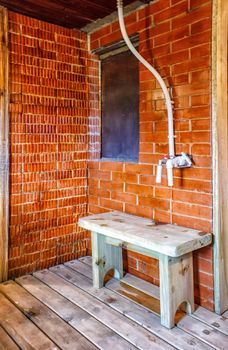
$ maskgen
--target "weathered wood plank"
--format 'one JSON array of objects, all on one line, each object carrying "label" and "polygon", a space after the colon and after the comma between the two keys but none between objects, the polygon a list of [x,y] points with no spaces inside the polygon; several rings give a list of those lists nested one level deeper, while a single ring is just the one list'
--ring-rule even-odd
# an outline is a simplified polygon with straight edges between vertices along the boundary
[{"label": "weathered wood plank", "polygon": [[0,325],[0,350],[19,350],[19,348],[4,330]]},{"label": "weathered wood plank", "polygon": [[[140,349],[172,349],[172,347],[149,332],[139,326],[116,311],[111,309],[101,301],[97,300],[87,293],[68,282],[51,271],[44,270],[44,271],[34,273],[35,278],[36,277],[56,291],[86,311],[124,338]],[[64,269],[69,270],[63,266],[59,266],[56,270]],[[55,271],[54,267],[52,271]]]},{"label": "weathered wood plank", "polygon": [[8,102],[8,78],[9,70],[8,47],[8,13],[6,8],[0,7],[0,258],[0,282],[7,280],[8,276],[8,241],[9,219],[9,125]]},{"label": "weathered wood plank", "polygon": [[173,257],[177,257],[203,247],[211,243],[212,237],[210,233],[203,233],[199,231],[183,227],[170,224],[154,224],[151,220],[120,212],[114,211],[105,213],[93,215],[79,219],[79,226],[105,236],[120,240],[127,245],[128,243],[142,248],[150,254],[150,251]]},{"label": "weathered wood plank", "polygon": [[126,284],[139,290],[155,298],[159,299],[160,297],[160,292],[159,287],[151,283],[145,281],[135,276],[128,273],[127,273],[121,281],[121,282]]},{"label": "weathered wood plank", "polygon": [[[222,346],[221,349],[225,349],[224,347],[225,345],[228,341],[228,337],[218,331],[218,330],[214,329],[208,325],[203,322],[193,318],[193,317],[189,316],[185,316],[177,323],[177,327],[190,334],[195,337],[199,338],[199,340],[203,341],[209,345],[214,347],[218,346]],[[113,281],[115,280],[111,281],[107,284],[108,287],[126,297],[131,298],[131,297],[132,296],[127,294],[127,288],[125,294],[122,287],[119,285],[119,281]],[[213,340],[209,337],[207,337],[211,334],[213,334]]]},{"label": "weathered wood plank", "polygon": [[[117,285],[115,291],[106,288],[96,289],[93,288],[91,280],[81,274],[66,268],[60,265],[58,268],[54,268],[55,273],[60,274],[64,278],[109,306],[113,309],[123,314],[128,318],[133,320],[141,326],[178,349],[183,350],[198,349],[211,350],[212,348],[195,337],[190,335],[175,327],[171,330],[167,329],[160,324],[160,318],[146,308],[133,302],[130,300],[118,294],[120,283],[116,281]],[[125,294],[132,298],[132,294],[138,294],[135,289],[135,293],[131,292],[131,296],[128,290]]]},{"label": "weathered wood plank", "polygon": [[[200,340],[206,343],[210,346],[215,347],[218,343],[222,346],[224,346],[225,343],[226,345],[228,341],[228,337],[221,333],[221,338],[220,336],[220,332],[219,332],[211,327],[202,322],[195,319],[190,316],[186,315],[188,316],[184,316],[177,324],[177,327],[181,329],[185,332],[192,335],[193,337],[197,337]],[[112,283],[108,283],[108,286],[113,290],[119,293],[120,288],[119,285],[119,281],[116,281]],[[213,341],[207,336],[213,333],[214,337]],[[125,297],[130,297],[129,295],[125,294]],[[226,349],[223,347],[220,349]]]},{"label": "weathered wood plank", "polygon": [[218,315],[200,306],[196,306],[196,310],[195,311],[191,316],[205,323],[210,326],[227,335],[228,335],[228,312],[226,315],[226,313],[221,316]]},{"label": "weathered wood plank", "polygon": [[22,349],[28,350],[32,350],[34,349],[38,350],[51,349],[53,350],[60,349],[45,335],[28,319],[24,315],[6,298],[0,293],[0,324]]},{"label": "weathered wood plank", "polygon": [[[155,313],[159,315],[160,313],[160,305],[159,298],[152,297],[148,297],[148,294],[146,294],[142,291],[137,290],[132,286],[128,286],[128,284],[123,285],[124,278],[120,281],[119,288],[119,293],[124,295],[128,295],[132,298],[130,299],[133,300],[153,311]],[[79,273],[79,270],[81,274],[84,269],[83,263],[76,260],[74,265],[74,261],[71,262],[71,264],[67,263],[63,264],[66,266],[72,269],[76,272]],[[107,287],[115,281],[115,279],[112,280],[106,284]],[[92,267],[87,265],[87,269],[88,271],[90,268],[90,271]],[[72,281],[74,284],[74,273],[72,276],[73,280]],[[87,272],[87,278],[89,274],[87,270]],[[80,287],[79,283],[76,284]],[[77,277],[77,281],[78,283],[78,279]],[[62,269],[61,272],[62,274]]]},{"label": "weathered wood plank", "polygon": [[[82,257],[77,260],[79,261],[89,266],[92,266],[92,256],[84,256],[86,257]],[[76,261],[76,260],[72,260],[75,261]]]},{"label": "weathered wood plank", "polygon": [[91,281],[93,277],[92,276],[92,259],[93,258],[89,259],[91,262],[89,265],[82,262],[84,258],[82,258],[78,260],[73,260],[65,263],[64,265],[71,267],[71,264],[73,269],[78,270],[78,272],[87,277],[91,279]]},{"label": "weathered wood plank", "polygon": [[[228,311],[221,316],[218,315],[198,305],[195,305],[195,310],[191,317],[195,318],[204,323],[210,326],[227,335],[228,335]],[[146,294],[151,297],[159,299],[160,295],[159,287],[128,273],[124,277],[121,281],[120,288],[124,294],[126,291],[126,289],[121,287],[123,283],[140,291]],[[87,278],[89,275],[89,266],[91,268],[91,258],[90,256],[84,257],[77,260],[71,262],[71,265],[65,264],[77,271],[79,268],[81,272],[85,270],[83,266],[81,270],[81,264],[78,263],[79,260],[83,265],[87,265]],[[113,282],[111,280],[107,286]],[[76,264],[73,262],[77,262]]]},{"label": "weathered wood plank", "polygon": [[78,332],[75,330],[60,318],[53,312],[36,299],[29,293],[25,289],[21,287],[13,281],[9,281],[4,283],[0,285],[0,292],[6,296],[15,306],[50,338],[54,342],[62,349],[69,350],[75,349],[86,350],[91,350],[97,348],[92,344]]},{"label": "weathered wood plank", "polygon": [[114,348],[118,350],[126,349],[127,350],[132,350],[136,349],[133,345],[129,343],[124,339],[86,312],[55,291],[50,288],[39,280],[32,276],[28,275],[17,279],[16,281],[40,301],[52,310],[66,322],[70,324],[75,329],[93,343],[100,349],[107,350],[111,350]]},{"label": "weathered wood plank", "polygon": [[[228,335],[228,312],[226,312],[221,316],[218,315],[198,305],[195,305],[195,310],[191,317],[195,318],[204,323],[210,326],[227,335]],[[130,274],[128,274],[120,281],[143,292],[148,295],[159,299],[159,287]],[[87,266],[87,270],[90,265],[91,265],[90,261],[90,257],[84,257],[82,261],[80,258],[80,262],[85,262]],[[77,266],[79,269],[81,265],[77,264]],[[73,267],[73,261],[71,265]]]},{"label": "weathered wood plank", "polygon": [[198,320],[188,316],[184,316],[178,323],[178,327],[191,334],[194,335],[209,345],[216,349],[221,350],[227,350],[228,346],[228,336],[227,336],[213,328],[199,321]]}]

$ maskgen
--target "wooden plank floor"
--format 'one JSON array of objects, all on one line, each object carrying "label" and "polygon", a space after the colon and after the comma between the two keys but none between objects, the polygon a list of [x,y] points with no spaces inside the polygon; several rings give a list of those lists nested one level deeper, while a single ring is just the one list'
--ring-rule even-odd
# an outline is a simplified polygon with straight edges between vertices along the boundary
[{"label": "wooden plank floor", "polygon": [[222,317],[198,306],[193,316],[178,314],[176,327],[171,330],[166,329],[160,325],[159,310],[159,288],[128,274],[120,282],[112,278],[103,289],[97,290],[92,287],[92,280],[91,257],[86,257],[42,271],[0,284],[0,350],[30,349],[67,349],[71,350],[110,349],[121,350],[134,349],[178,349],[185,350],[228,349],[228,311]]}]

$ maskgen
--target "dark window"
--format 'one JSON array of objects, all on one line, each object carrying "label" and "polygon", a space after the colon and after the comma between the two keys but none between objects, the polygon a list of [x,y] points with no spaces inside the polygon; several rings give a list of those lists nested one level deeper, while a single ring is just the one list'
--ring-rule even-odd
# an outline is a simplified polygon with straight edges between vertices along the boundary
[{"label": "dark window", "polygon": [[127,51],[104,59],[101,62],[102,86],[102,158],[111,158],[114,160],[123,160],[137,161],[138,157],[139,143],[139,75],[138,62],[131,52]]}]

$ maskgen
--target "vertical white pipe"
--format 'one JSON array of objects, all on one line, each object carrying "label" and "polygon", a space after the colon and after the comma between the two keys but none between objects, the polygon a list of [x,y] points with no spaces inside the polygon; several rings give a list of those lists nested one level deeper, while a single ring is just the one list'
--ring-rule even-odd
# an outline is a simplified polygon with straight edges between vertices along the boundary
[{"label": "vertical white pipe", "polygon": [[168,186],[171,186],[172,188],[173,184],[173,164],[171,159],[168,159],[166,165],[167,172]]},{"label": "vertical white pipe", "polygon": [[142,57],[132,44],[130,40],[126,31],[123,14],[123,1],[121,0],[117,0],[118,15],[121,32],[126,44],[130,50],[143,65],[153,74],[159,83],[162,89],[165,98],[168,116],[168,132],[169,150],[169,154],[170,158],[171,158],[175,157],[174,146],[174,142],[173,119],[173,113],[171,99],[169,93],[169,92],[164,81],[158,72]]},{"label": "vertical white pipe", "polygon": [[160,160],[158,165],[157,166],[156,182],[157,183],[161,183],[162,175],[162,161]]}]

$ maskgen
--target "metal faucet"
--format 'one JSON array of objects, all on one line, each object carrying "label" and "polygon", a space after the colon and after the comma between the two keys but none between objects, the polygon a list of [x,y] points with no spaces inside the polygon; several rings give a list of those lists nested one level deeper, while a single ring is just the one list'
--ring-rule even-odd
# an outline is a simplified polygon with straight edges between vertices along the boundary
[{"label": "metal faucet", "polygon": [[173,168],[190,168],[192,165],[192,161],[189,155],[188,155],[183,152],[180,153],[182,154],[171,158],[169,156],[165,156],[163,159],[159,160],[158,167],[157,165],[156,183],[161,183],[162,171],[162,166],[166,167],[167,171],[168,186],[173,186]]}]

